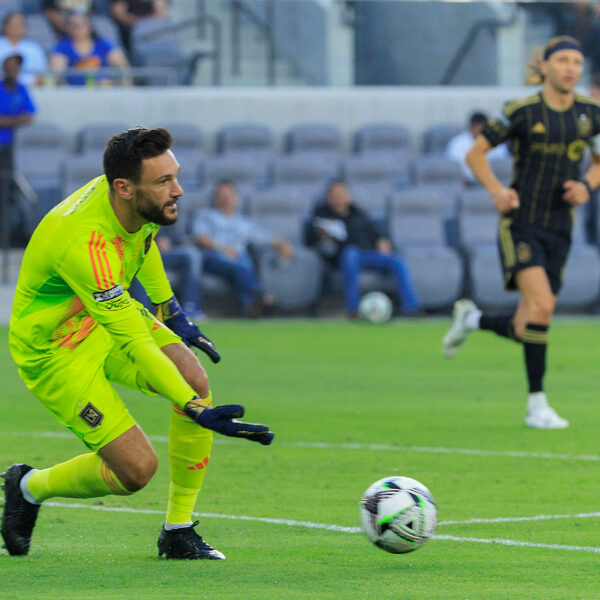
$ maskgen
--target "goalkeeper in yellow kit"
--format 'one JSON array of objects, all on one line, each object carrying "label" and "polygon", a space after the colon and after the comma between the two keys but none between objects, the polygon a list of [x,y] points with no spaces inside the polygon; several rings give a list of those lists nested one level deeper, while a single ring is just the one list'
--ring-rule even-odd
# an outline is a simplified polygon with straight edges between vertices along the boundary
[{"label": "goalkeeper in yellow kit", "polygon": [[[188,344],[204,350],[215,363],[220,357],[213,344],[185,317],[168,283],[154,237],[161,225],[171,225],[178,219],[177,202],[183,192],[177,180],[179,165],[171,150],[172,138],[166,129],[133,128],[109,139],[104,154],[104,176],[98,177],[68,197],[45,216],[31,238],[22,263],[10,321],[9,340],[11,353],[28,388],[58,419],[85,443],[90,452],[40,471],[24,464],[13,465],[3,474],[5,495],[1,531],[5,546],[11,555],[27,554],[40,503],[52,497],[85,498],[131,494],[145,487],[157,469],[157,457],[149,441],[109,382],[119,383],[149,394],[161,394],[172,402],[169,438],[170,483],[166,521],[158,539],[159,554],[168,558],[225,559],[223,554],[206,543],[193,529],[192,512],[208,464],[213,431],[270,445],[273,437],[267,426],[237,421],[244,409],[238,405],[212,407],[207,375]],[[159,310],[156,318],[128,294],[128,287],[136,275]]]}]

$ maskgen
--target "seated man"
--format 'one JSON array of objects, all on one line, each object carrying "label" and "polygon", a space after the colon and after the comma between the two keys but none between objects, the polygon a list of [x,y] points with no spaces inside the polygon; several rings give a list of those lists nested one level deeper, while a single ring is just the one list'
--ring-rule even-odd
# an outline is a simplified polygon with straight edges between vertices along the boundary
[{"label": "seated man", "polygon": [[329,188],[326,201],[315,208],[308,227],[307,244],[314,247],[332,267],[341,269],[344,281],[346,308],[349,316],[354,319],[358,315],[359,295],[359,274],[361,269],[372,270],[392,274],[404,314],[418,314],[422,308],[414,290],[409,271],[401,257],[394,253],[390,240],[380,235],[371,219],[359,208],[353,202],[346,184],[342,181],[334,181]]},{"label": "seated man", "polygon": [[[453,137],[448,143],[446,150],[446,157],[460,165],[464,179],[466,183],[477,183],[471,171],[466,162],[466,156],[473,144],[475,139],[481,132],[488,121],[487,117],[484,113],[476,112],[471,115],[469,120],[468,129]],[[491,150],[488,154],[488,159],[492,161],[509,158],[510,154],[506,144],[501,144]]]},{"label": "seated man", "polygon": [[234,183],[224,179],[217,185],[211,210],[200,212],[194,220],[193,229],[194,243],[203,251],[204,271],[224,278],[231,282],[235,289],[237,298],[246,316],[258,316],[263,308],[273,303],[262,291],[255,270],[254,264],[248,250],[249,244],[262,245],[269,245],[277,251],[281,259],[290,259],[293,254],[293,247],[289,242],[275,237],[261,228],[250,219],[238,213],[238,197]]}]

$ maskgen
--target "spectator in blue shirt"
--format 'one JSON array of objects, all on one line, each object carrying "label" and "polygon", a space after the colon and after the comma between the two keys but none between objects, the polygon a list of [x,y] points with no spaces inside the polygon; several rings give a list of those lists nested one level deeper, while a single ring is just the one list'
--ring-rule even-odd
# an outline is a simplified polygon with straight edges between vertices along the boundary
[{"label": "spectator in blue shirt", "polygon": [[17,81],[23,61],[22,55],[12,55],[5,58],[2,64],[4,76],[0,84],[0,201],[12,203],[13,155],[12,151],[15,128],[32,122],[35,109],[34,105],[25,86]]},{"label": "spectator in blue shirt", "polygon": [[50,59],[50,65],[52,70],[58,73],[63,72],[67,69],[75,69],[82,72],[82,75],[67,75],[65,81],[72,85],[82,85],[97,80],[110,82],[111,78],[98,72],[104,67],[115,67],[124,68],[128,66],[128,62],[122,50],[114,45],[107,39],[97,36],[93,30],[88,15],[77,13],[72,13],[67,20],[68,36],[59,41]]},{"label": "spectator in blue shirt", "polygon": [[250,245],[272,247],[277,251],[281,259],[290,259],[293,255],[293,246],[288,242],[276,237],[263,229],[250,219],[238,213],[238,194],[232,181],[221,181],[215,191],[213,209],[199,213],[194,220],[193,229],[194,243],[203,251],[204,271],[224,278],[233,284],[238,299],[246,316],[259,316],[263,309],[268,308],[273,303],[272,299],[262,293],[252,258],[248,251]]},{"label": "spectator in blue shirt", "polygon": [[19,81],[29,86],[36,84],[48,69],[48,62],[44,50],[36,41],[26,38],[26,26],[25,19],[22,13],[18,12],[10,12],[5,16],[2,27],[2,35],[0,38],[0,62],[8,55],[18,54],[23,57],[23,63],[20,74]]}]

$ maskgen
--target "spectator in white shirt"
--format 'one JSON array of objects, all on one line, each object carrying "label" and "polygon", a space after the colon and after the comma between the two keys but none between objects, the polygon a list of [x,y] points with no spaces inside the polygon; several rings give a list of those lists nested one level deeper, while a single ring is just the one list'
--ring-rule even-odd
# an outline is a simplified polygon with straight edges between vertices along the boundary
[{"label": "spectator in white shirt", "polygon": [[[475,179],[466,162],[466,156],[473,144],[475,139],[481,132],[489,120],[483,112],[475,112],[470,117],[467,130],[453,137],[449,142],[446,149],[446,157],[459,164],[466,182],[471,183],[475,183]],[[509,158],[510,154],[505,144],[501,144],[488,152],[487,156],[490,161],[501,159]]]},{"label": "spectator in white shirt", "polygon": [[30,86],[40,82],[43,74],[48,71],[48,62],[44,50],[36,41],[26,38],[26,25],[24,15],[19,12],[10,12],[5,16],[2,26],[2,35],[0,39],[0,65],[7,56],[18,54],[24,58],[19,78],[19,82],[25,85]]},{"label": "spectator in white shirt", "polygon": [[250,219],[238,213],[238,195],[233,182],[225,180],[218,183],[214,197],[213,208],[199,213],[193,223],[193,241],[203,252],[204,272],[214,274],[231,282],[235,289],[237,298],[246,316],[258,316],[262,310],[272,304],[272,300],[263,294],[261,289],[252,258],[248,252],[249,245],[266,245],[275,249],[281,259],[290,259],[293,254],[293,248],[290,243],[267,232]]}]

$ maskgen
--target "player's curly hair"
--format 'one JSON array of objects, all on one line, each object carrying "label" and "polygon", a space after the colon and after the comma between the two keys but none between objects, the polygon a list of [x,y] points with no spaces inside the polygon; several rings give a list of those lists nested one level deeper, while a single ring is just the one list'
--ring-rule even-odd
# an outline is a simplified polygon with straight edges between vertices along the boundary
[{"label": "player's curly hair", "polygon": [[120,178],[127,179],[138,184],[141,179],[142,163],[143,159],[159,156],[171,148],[174,142],[169,131],[164,128],[147,129],[142,127],[134,127],[112,137],[108,142],[104,150],[103,163],[104,171],[110,187],[115,179]]},{"label": "player's curly hair", "polygon": [[578,40],[570,36],[562,35],[564,36],[557,36],[550,39],[546,46],[537,46],[534,51],[532,56],[526,64],[526,68],[525,83],[529,85],[541,85],[544,81],[544,76],[541,70],[541,64],[544,60],[544,56],[547,51],[550,50],[559,43],[566,42],[574,45],[581,49],[581,46]]}]

